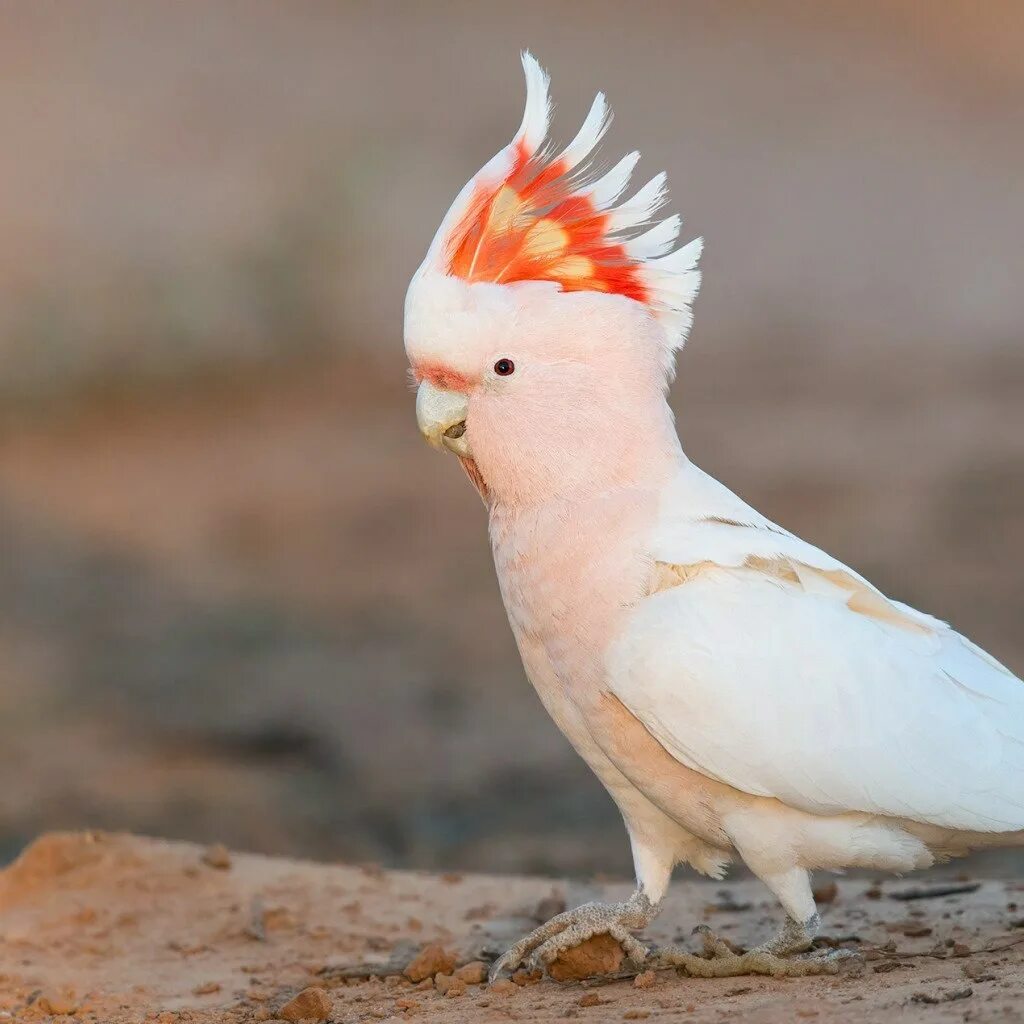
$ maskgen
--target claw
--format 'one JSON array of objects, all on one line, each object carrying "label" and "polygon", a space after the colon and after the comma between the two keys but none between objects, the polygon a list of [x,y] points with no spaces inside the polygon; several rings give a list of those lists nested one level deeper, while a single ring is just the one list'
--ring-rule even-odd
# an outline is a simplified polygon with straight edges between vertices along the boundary
[{"label": "claw", "polygon": [[511,947],[491,965],[488,975],[488,984],[493,984],[506,970],[510,973],[520,967],[528,951],[520,948],[524,943],[520,942]]},{"label": "claw", "polygon": [[513,971],[520,966],[528,954],[568,926],[570,912],[557,915],[511,946],[492,966],[488,974],[489,983],[493,983],[506,970]]},{"label": "claw", "polygon": [[507,951],[493,963],[488,973],[488,984],[490,985],[499,979],[504,971],[514,969],[510,963]]},{"label": "claw", "polygon": [[738,955],[734,949],[717,935],[709,926],[702,924],[693,928],[693,934],[701,937],[703,949],[703,956],[708,959],[725,958]]}]

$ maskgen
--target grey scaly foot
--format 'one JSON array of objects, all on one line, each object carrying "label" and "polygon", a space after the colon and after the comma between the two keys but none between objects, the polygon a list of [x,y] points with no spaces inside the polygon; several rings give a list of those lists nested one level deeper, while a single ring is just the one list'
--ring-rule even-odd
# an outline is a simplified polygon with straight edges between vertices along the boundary
[{"label": "grey scaly foot", "polygon": [[590,903],[555,916],[513,945],[492,965],[488,979],[492,982],[504,971],[513,971],[524,963],[531,969],[547,967],[561,954],[596,935],[607,933],[621,944],[630,960],[639,966],[647,960],[648,949],[632,935],[631,931],[645,927],[656,916],[656,907],[639,888],[626,902],[613,904]]},{"label": "grey scaly foot", "polygon": [[767,942],[744,953],[736,953],[704,925],[694,930],[702,936],[704,949],[702,955],[693,954],[678,947],[665,947],[652,953],[650,961],[653,965],[681,968],[694,977],[731,977],[755,974],[776,977],[792,977],[838,973],[840,960],[859,956],[853,950],[837,949],[811,953],[805,956],[796,955],[809,949],[813,938],[820,924],[820,918],[816,914],[804,924],[788,919],[777,935]]}]

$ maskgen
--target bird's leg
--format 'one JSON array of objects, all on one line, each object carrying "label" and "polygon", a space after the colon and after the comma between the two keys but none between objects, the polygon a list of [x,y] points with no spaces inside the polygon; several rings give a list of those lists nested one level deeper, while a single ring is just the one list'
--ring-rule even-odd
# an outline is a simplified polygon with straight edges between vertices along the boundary
[{"label": "bird's leg", "polygon": [[595,935],[606,933],[619,942],[630,959],[639,966],[646,961],[648,954],[647,948],[632,935],[632,931],[646,927],[657,915],[657,904],[648,897],[643,887],[639,886],[629,899],[620,903],[589,903],[557,915],[513,945],[492,965],[489,978],[492,982],[505,970],[514,970],[524,962],[529,969],[546,967],[563,953]]},{"label": "bird's leg", "polygon": [[700,926],[694,931],[702,936],[703,952],[700,956],[674,946],[661,948],[653,952],[651,958],[652,965],[678,967],[695,977],[729,977],[752,974],[786,977],[837,973],[839,960],[856,955],[851,950],[837,949],[796,956],[810,949],[821,922],[811,893],[809,877],[805,870],[795,868],[777,875],[761,877],[780,899],[788,916],[777,934],[767,941],[743,953],[737,953],[706,926]]}]

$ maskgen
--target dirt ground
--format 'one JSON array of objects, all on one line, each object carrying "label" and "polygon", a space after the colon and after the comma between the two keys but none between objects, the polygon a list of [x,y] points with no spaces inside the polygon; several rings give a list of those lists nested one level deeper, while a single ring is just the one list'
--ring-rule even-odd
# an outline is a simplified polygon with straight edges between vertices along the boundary
[{"label": "dirt ground", "polygon": [[[552,981],[492,988],[471,984],[462,995],[442,995],[429,980],[415,985],[400,973],[426,944],[439,943],[460,962],[491,959],[504,944],[562,905],[624,895],[623,886],[573,884],[539,878],[382,871],[377,866],[330,865],[234,853],[182,843],[103,833],[53,833],[38,840],[0,876],[0,1020],[172,1024],[269,1021],[296,1016],[286,1006],[299,992],[314,986],[326,994],[320,1019],[341,1022],[411,1019],[436,1022],[581,1019],[592,1021],[654,1020],[788,1022],[804,1018],[854,1023],[898,1015],[899,1021],[1016,1021],[1024,994],[1024,885],[1018,882],[962,878],[961,893],[940,896],[905,880],[874,882],[843,880],[822,901],[826,940],[860,949],[865,958],[836,976],[781,981],[761,978],[698,980],[660,971],[649,987],[636,987],[632,978],[559,984]],[[653,942],[684,941],[694,923],[707,922],[732,941],[746,946],[768,936],[776,912],[757,883],[679,881],[648,936]]]}]

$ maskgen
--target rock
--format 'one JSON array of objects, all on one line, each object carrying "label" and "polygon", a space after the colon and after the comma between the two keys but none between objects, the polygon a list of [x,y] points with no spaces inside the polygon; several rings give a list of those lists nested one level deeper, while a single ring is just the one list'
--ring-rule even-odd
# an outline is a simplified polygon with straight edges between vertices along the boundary
[{"label": "rock", "polygon": [[928,936],[932,934],[933,929],[926,925],[915,923],[902,929],[902,934],[907,937],[915,938]]},{"label": "rock", "polygon": [[514,994],[518,987],[510,980],[506,978],[499,978],[489,986],[489,991],[494,993],[507,996]]},{"label": "rock", "polygon": [[446,997],[451,998],[464,995],[467,991],[467,986],[465,982],[457,978],[452,978],[444,993]]},{"label": "rock", "polygon": [[548,974],[554,981],[564,981],[579,980],[590,977],[614,973],[619,970],[624,959],[625,955],[620,943],[606,933],[593,936],[577,946],[563,953],[548,966]]},{"label": "rock", "polygon": [[192,989],[192,994],[198,996],[206,995],[216,993],[221,990],[221,984],[212,981],[198,985]]},{"label": "rock", "polygon": [[50,1015],[69,1015],[75,1013],[78,1008],[77,1001],[67,996],[51,993],[40,996],[36,1002],[39,1009]]},{"label": "rock", "polygon": [[834,902],[838,894],[838,887],[835,881],[829,881],[813,889],[813,897],[816,903],[821,904],[830,904]]},{"label": "rock", "polygon": [[434,984],[437,991],[442,995],[446,994],[449,987],[454,979],[451,975],[442,972],[438,972],[434,978]]},{"label": "rock", "polygon": [[286,1021],[295,1022],[310,1020],[318,1022],[328,1020],[333,1010],[333,1002],[324,989],[316,986],[312,986],[305,989],[279,1009],[279,1016]]},{"label": "rock", "polygon": [[229,851],[223,844],[218,843],[210,846],[205,850],[201,858],[203,863],[210,867],[220,870],[226,870],[230,868],[232,863],[231,855]]},{"label": "rock", "polygon": [[486,981],[488,973],[488,968],[486,964],[481,961],[472,961],[457,969],[454,973],[454,977],[462,981],[468,985],[479,985]]},{"label": "rock", "polygon": [[960,989],[933,994],[924,992],[917,992],[911,996],[910,1001],[914,1003],[933,1005],[961,1000],[969,998],[973,995],[973,990],[970,986]]},{"label": "rock", "polygon": [[657,977],[653,970],[647,970],[637,975],[634,980],[634,987],[642,989],[653,987],[656,983]]},{"label": "rock", "polygon": [[425,946],[415,958],[408,964],[403,973],[412,983],[420,982],[439,973],[449,974],[453,972],[457,961],[455,956],[446,951],[441,945],[435,943]]},{"label": "rock", "polygon": [[513,973],[511,979],[514,984],[521,987],[525,987],[539,983],[543,976],[542,970],[528,970],[521,968]]},{"label": "rock", "polygon": [[879,974],[888,973],[902,969],[907,966],[895,960],[885,960],[873,965],[872,971]]},{"label": "rock", "polygon": [[591,1007],[600,1005],[604,1002],[598,993],[594,992],[589,992],[580,997],[577,1004],[581,1007]]}]

